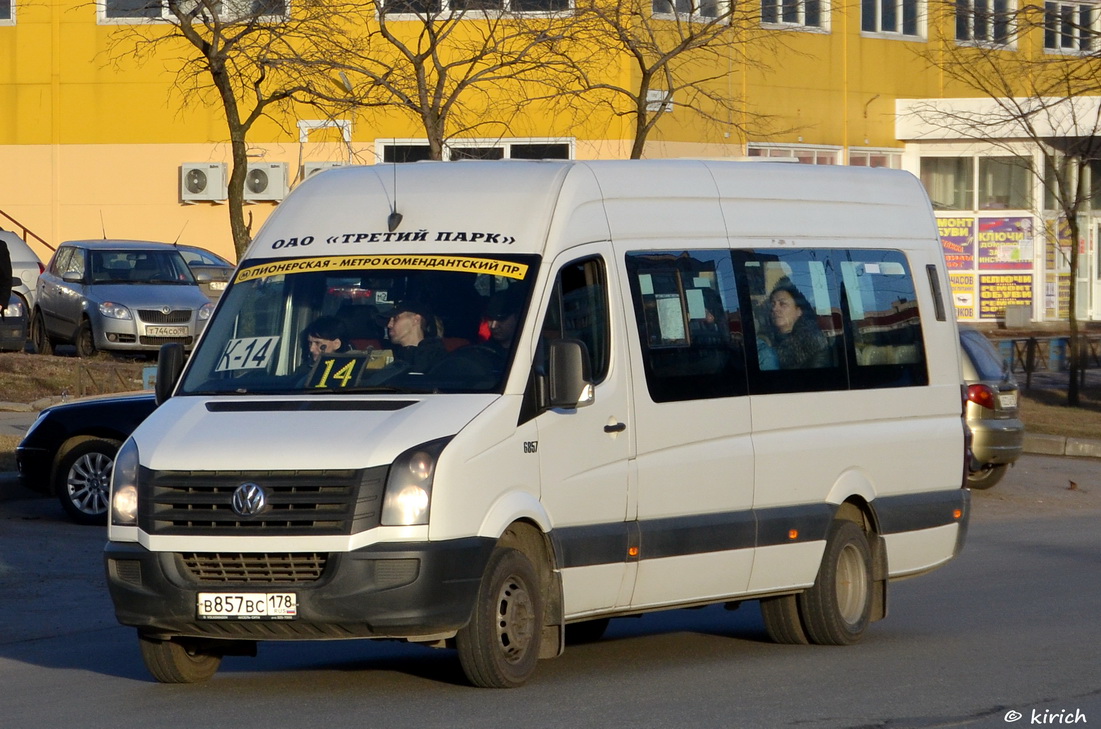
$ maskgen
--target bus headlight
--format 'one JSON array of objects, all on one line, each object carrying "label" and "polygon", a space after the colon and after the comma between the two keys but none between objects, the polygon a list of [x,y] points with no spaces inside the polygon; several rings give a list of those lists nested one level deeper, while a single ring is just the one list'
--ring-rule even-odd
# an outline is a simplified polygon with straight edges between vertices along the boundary
[{"label": "bus headlight", "polygon": [[380,524],[386,526],[400,526],[423,525],[428,523],[432,486],[438,457],[451,438],[445,438],[417,446],[401,454],[394,462],[390,470],[386,487]]},{"label": "bus headlight", "polygon": [[136,443],[131,437],[122,446],[116,456],[111,482],[111,524],[118,526],[133,526],[137,524],[138,504],[138,481],[139,459]]}]

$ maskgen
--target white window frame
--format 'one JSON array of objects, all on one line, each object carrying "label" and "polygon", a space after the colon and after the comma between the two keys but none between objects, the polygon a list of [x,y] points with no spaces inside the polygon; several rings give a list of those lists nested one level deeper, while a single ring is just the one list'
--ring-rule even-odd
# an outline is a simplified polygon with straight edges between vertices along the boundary
[{"label": "white window frame", "polygon": [[547,18],[560,17],[573,11],[575,6],[573,0],[564,0],[566,6],[560,9],[516,10],[512,9],[512,3],[518,0],[500,0],[500,7],[484,7],[452,8],[449,0],[437,0],[439,8],[428,11],[427,14],[419,12],[384,12],[386,4],[385,0],[379,0],[378,11],[389,21],[423,20],[427,17],[438,19],[449,19],[460,20],[468,16],[474,19],[485,17],[494,18],[507,13],[530,18],[549,17]]},{"label": "white window frame", "polygon": [[[1067,54],[1071,55],[1088,54],[1097,50],[1101,44],[1098,39],[1101,35],[1101,3],[1084,0],[1069,1],[1059,0],[1046,0],[1043,4],[1044,19],[1043,28],[1044,35],[1043,50],[1045,54]],[[1056,48],[1048,45],[1049,6],[1054,6],[1060,10],[1068,9],[1080,11],[1084,8],[1089,8],[1093,11],[1087,37],[1083,38],[1083,30],[1079,24],[1080,18],[1075,18],[1074,35],[1075,47],[1063,47],[1060,39],[1063,35],[1061,25],[1054,30],[1057,43]],[[1085,39],[1085,48],[1080,47]],[[1058,17],[1062,18],[1062,11]]]},{"label": "white window frame", "polygon": [[905,16],[904,12],[906,3],[912,0],[869,0],[875,8],[875,30],[864,30],[865,13],[862,1],[860,8],[860,25],[862,37],[914,41],[925,41],[927,36],[927,26],[928,4],[927,0],[914,0],[916,17],[916,28],[913,34],[900,30],[883,29],[882,9],[884,2],[893,2],[895,15],[900,29],[903,25]]},{"label": "white window frame", "polygon": [[[729,15],[729,0],[650,0],[650,11],[653,18],[663,20],[679,20],[691,22],[710,23]],[[715,6],[717,12],[713,15],[704,14],[698,11],[705,3]],[[670,5],[674,8],[672,12],[657,12],[654,6],[659,2],[664,5]],[[675,9],[678,2],[684,2],[691,3],[691,10],[687,13]]]},{"label": "white window frame", "polygon": [[[503,140],[499,138],[474,138],[451,140],[444,145],[444,160],[451,160],[453,149],[474,148],[500,148],[505,149],[503,159],[511,159],[511,148],[516,145],[566,145],[568,149],[568,160],[576,159],[576,140],[572,138],[510,138]],[[382,163],[385,158],[385,150],[390,147],[419,146],[427,146],[427,140],[423,138],[414,138],[400,139],[388,138],[384,140],[375,140],[375,153],[376,163]]]},{"label": "white window frame", "polygon": [[[1015,20],[1017,7],[1015,0],[955,0],[954,32],[957,45],[997,48],[1011,50],[1016,48]],[[994,36],[997,25],[996,20],[999,12],[1004,13],[1006,28],[1004,39],[998,40]],[[963,3],[966,4],[968,38],[960,38],[959,29]],[[981,16],[988,38],[976,38],[977,22]],[[1001,12],[995,7],[998,2],[1004,2],[1005,7]]]},{"label": "white window frame", "polygon": [[871,167],[871,164],[854,164],[854,159],[863,158],[870,161],[870,157],[886,157],[890,163],[886,168],[891,169],[902,169],[903,152],[901,149],[893,148],[851,147],[848,151],[848,166],[856,166]]},{"label": "white window frame", "polygon": [[[747,157],[776,159],[781,158],[795,159],[804,164],[829,164],[836,165],[840,164],[843,150],[842,146],[801,144],[759,143],[747,143]],[[807,158],[812,161],[806,162]]]},{"label": "white window frame", "polygon": [[[169,11],[167,0],[160,0],[160,12],[158,16],[140,17],[108,17],[107,12],[107,7],[111,0],[96,0],[97,24],[102,25],[118,25],[168,23],[172,21],[172,17]],[[288,21],[291,10],[291,0],[282,0],[286,11],[284,14],[276,15],[258,16],[259,22],[268,23],[278,23]],[[229,8],[237,4],[248,5],[252,0],[218,0]],[[148,3],[152,5],[155,1]]]},{"label": "white window frame", "polygon": [[16,24],[16,0],[9,0],[9,13],[7,18],[0,18],[0,26],[12,26]]},{"label": "white window frame", "polygon": [[[807,25],[806,20],[806,6],[807,0],[760,0],[761,4],[761,27],[780,29],[785,29],[810,32],[826,33],[830,32],[831,0],[817,0],[820,25]],[[778,20],[772,21],[765,20],[765,6],[766,1],[775,8]],[[794,8],[798,20],[784,20],[785,7]]]}]

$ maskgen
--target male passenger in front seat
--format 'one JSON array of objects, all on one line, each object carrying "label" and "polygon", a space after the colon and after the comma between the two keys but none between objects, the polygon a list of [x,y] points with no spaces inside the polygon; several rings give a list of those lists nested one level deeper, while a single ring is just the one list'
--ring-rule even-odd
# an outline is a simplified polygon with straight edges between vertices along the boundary
[{"label": "male passenger in front seat", "polygon": [[396,305],[387,326],[389,338],[393,345],[395,361],[406,365],[406,371],[412,373],[425,373],[444,358],[447,352],[438,334],[436,318],[427,303],[418,301],[403,301]]}]

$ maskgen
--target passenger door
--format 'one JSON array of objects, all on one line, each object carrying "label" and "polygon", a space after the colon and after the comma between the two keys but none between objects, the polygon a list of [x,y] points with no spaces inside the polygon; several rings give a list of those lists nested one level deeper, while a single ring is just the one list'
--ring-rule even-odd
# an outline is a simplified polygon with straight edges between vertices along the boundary
[{"label": "passenger door", "polygon": [[625,332],[621,310],[608,305],[622,296],[608,276],[609,244],[592,245],[580,256],[576,251],[554,263],[554,287],[546,298],[535,358],[536,371],[544,371],[548,343],[556,339],[578,339],[585,343],[595,384],[595,402],[575,409],[549,409],[536,416],[543,503],[553,523],[552,532],[563,580],[566,615],[576,615],[606,609],[621,603],[629,593],[628,551],[633,541],[626,521],[628,498],[628,465],[632,450],[628,363],[623,355]]},{"label": "passenger door", "polygon": [[[74,248],[71,256],[67,260],[65,268],[61,271],[57,281],[57,299],[54,305],[54,310],[57,321],[57,329],[64,337],[70,337],[74,335],[83,315],[83,306],[88,267],[86,263],[87,251],[78,248]],[[72,282],[64,280],[65,273],[81,277],[78,281]]]},{"label": "passenger door", "polygon": [[631,348],[633,371],[637,373],[634,396],[638,523],[640,546],[637,580],[630,603],[634,608],[720,599],[746,591],[752,569],[757,527],[753,510],[754,464],[741,305],[729,249],[692,249],[624,251],[623,274],[628,282],[635,322]]},{"label": "passenger door", "polygon": [[47,330],[56,333],[60,330],[58,311],[63,295],[63,282],[61,278],[76,250],[70,246],[63,246],[57,251],[48,268],[39,278],[36,294],[37,303]]}]

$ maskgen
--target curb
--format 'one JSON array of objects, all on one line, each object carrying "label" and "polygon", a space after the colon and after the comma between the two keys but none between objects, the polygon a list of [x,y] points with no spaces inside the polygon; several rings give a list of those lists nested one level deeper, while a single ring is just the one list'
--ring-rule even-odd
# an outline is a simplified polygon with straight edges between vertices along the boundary
[{"label": "curb", "polygon": [[1024,452],[1042,455],[1101,458],[1101,440],[1074,438],[1041,434],[1034,434],[1026,432],[1024,440]]}]

